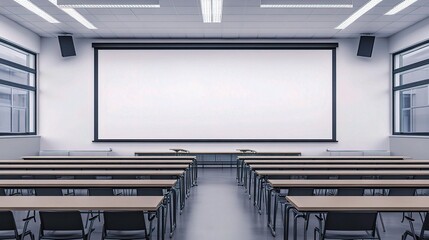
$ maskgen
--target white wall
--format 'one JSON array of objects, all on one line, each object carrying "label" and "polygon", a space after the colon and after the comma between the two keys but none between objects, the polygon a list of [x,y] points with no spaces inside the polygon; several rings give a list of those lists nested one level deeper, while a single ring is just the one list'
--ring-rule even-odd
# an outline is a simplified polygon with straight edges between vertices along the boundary
[{"label": "white wall", "polygon": [[[390,37],[389,42],[389,49],[390,53],[393,53],[416,44],[429,40],[429,18],[424,20]],[[406,155],[416,159],[429,159],[429,137],[413,137],[391,136],[390,139],[390,147],[393,154],[400,155]]]},{"label": "white wall", "polygon": [[40,147],[40,137],[36,136],[28,137],[24,137],[19,136],[15,137],[10,137],[0,138],[0,159],[19,159],[23,156],[38,155]]},{"label": "white wall", "polygon": [[37,53],[40,52],[40,37],[35,33],[27,29],[13,21],[1,15],[0,16],[0,38],[1,38],[22,47]]},{"label": "white wall", "polygon": [[211,151],[226,150],[233,151],[238,148],[251,148],[260,151],[301,151],[304,155],[325,154],[326,149],[388,149],[389,121],[390,88],[388,44],[386,39],[377,39],[374,54],[371,59],[367,59],[356,57],[358,39],[338,40],[340,45],[337,54],[337,127],[338,143],[266,143],[262,144],[220,143],[197,143],[193,144],[165,143],[92,143],[93,137],[93,69],[94,59],[91,43],[97,40],[85,39],[76,39],[77,57],[67,58],[62,58],[60,54],[57,41],[53,39],[43,38],[41,46],[40,63],[39,91],[40,121],[41,149],[59,150],[64,149],[104,149],[111,146],[116,154],[131,155],[136,151],[164,151],[174,147],[186,148],[192,151]]},{"label": "white wall", "polygon": [[401,50],[424,41],[429,40],[429,18],[427,18],[395,34],[389,38],[389,46],[390,54]]},{"label": "white wall", "polygon": [[[38,35],[31,31],[12,21],[5,17],[0,15],[0,38],[37,53],[40,51],[40,38]],[[0,159],[18,159],[22,156],[27,155],[33,155],[38,154],[40,146],[40,137],[0,137]]]}]

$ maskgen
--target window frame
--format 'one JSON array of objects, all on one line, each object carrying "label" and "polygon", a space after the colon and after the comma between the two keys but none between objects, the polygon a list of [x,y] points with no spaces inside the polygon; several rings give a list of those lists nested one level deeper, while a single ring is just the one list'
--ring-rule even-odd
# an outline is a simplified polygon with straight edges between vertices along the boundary
[{"label": "window frame", "polygon": [[[420,43],[411,46],[399,51],[392,54],[392,71],[391,75],[392,87],[392,135],[397,136],[429,136],[429,132],[402,132],[401,130],[402,118],[401,111],[404,110],[397,106],[396,93],[401,91],[408,90],[412,90],[421,87],[429,85],[429,78],[425,79],[415,82],[409,83],[402,85],[396,86],[396,80],[395,75],[414,69],[424,66],[429,66],[429,58],[401,67],[395,68],[397,62],[396,58],[397,56],[406,52],[411,51],[425,45],[429,45],[429,39]],[[415,107],[410,106],[410,113]],[[396,124],[399,123],[399,129],[396,129]],[[396,114],[399,114],[398,118],[397,118]],[[402,103],[398,102],[399,106]],[[400,95],[398,98],[400,99]],[[429,48],[429,46],[426,47]]]},{"label": "window frame", "polygon": [[[4,44],[24,52],[29,54],[34,55],[34,69],[23,65],[19,64],[0,58],[0,64],[33,74],[34,74],[34,86],[30,86],[12,82],[0,78],[0,85],[30,92],[34,94],[28,94],[28,103],[33,97],[34,107],[28,104],[27,111],[28,117],[26,121],[29,127],[33,124],[33,127],[32,131],[20,132],[22,133],[14,132],[0,132],[0,137],[5,136],[26,136],[37,135],[37,117],[38,111],[37,95],[38,97],[37,88],[37,83],[38,77],[37,73],[38,65],[37,53],[34,52],[17,45],[4,39],[0,38],[0,42]],[[30,114],[33,114],[33,119],[31,119]],[[11,107],[15,110],[16,108]]]}]

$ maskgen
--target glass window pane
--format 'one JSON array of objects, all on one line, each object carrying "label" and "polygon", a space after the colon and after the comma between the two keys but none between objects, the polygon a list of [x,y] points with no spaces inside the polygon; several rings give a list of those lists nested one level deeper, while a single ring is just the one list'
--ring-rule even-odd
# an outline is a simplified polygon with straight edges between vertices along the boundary
[{"label": "glass window pane", "polygon": [[26,110],[24,109],[13,109],[12,114],[12,132],[17,133],[25,133],[26,131]]},{"label": "glass window pane", "polygon": [[10,106],[12,103],[12,94],[11,96],[12,91],[10,87],[2,86],[0,84],[0,105]]},{"label": "glass window pane", "polygon": [[410,115],[411,110],[402,110],[401,113],[401,132],[411,132],[411,113]]},{"label": "glass window pane", "polygon": [[36,125],[35,117],[36,105],[35,92],[30,91],[29,94],[29,98],[27,112],[27,121],[28,127],[27,132],[35,132],[36,130],[35,123]]},{"label": "glass window pane", "polygon": [[429,43],[425,45],[421,46],[407,52],[398,55],[398,57],[396,61],[398,65],[394,67],[401,67],[409,65],[418,62],[428,59],[429,59]]},{"label": "glass window pane", "polygon": [[34,76],[30,76],[34,74],[23,71],[4,65],[0,64],[0,79],[3,80],[12,82],[25,85],[34,86]]},{"label": "glass window pane", "polygon": [[0,58],[25,66],[29,67],[34,69],[35,65],[34,62],[34,55],[25,52],[10,46],[4,43],[0,42]]},{"label": "glass window pane", "polygon": [[16,107],[21,107],[26,108],[28,104],[28,91],[25,90],[13,89],[13,106]]},{"label": "glass window pane", "polygon": [[400,103],[401,108],[410,108],[411,106],[411,93],[412,95],[411,91],[407,90],[405,91],[401,91],[401,105]]},{"label": "glass window pane", "polygon": [[0,132],[5,133],[10,133],[11,131],[11,107],[4,107],[0,106]]},{"label": "glass window pane", "polygon": [[395,86],[400,86],[402,85],[416,82],[429,79],[429,65],[425,66],[396,74],[395,75]]},{"label": "glass window pane", "polygon": [[428,87],[426,86],[422,87],[421,87],[413,89],[412,100],[412,106],[415,107],[428,106],[429,104]]},{"label": "glass window pane", "polygon": [[429,107],[425,107],[421,108],[417,108],[413,109],[412,113],[413,125],[413,132],[419,133],[424,132],[429,132]]}]

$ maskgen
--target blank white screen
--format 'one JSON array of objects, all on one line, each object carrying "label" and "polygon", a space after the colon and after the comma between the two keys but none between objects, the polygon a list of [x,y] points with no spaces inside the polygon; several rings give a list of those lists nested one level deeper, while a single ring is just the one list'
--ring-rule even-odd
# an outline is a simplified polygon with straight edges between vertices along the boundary
[{"label": "blank white screen", "polygon": [[260,139],[264,140],[271,139],[332,139],[332,50],[98,50],[98,139],[181,139],[185,140],[198,139],[214,140],[219,139]]}]

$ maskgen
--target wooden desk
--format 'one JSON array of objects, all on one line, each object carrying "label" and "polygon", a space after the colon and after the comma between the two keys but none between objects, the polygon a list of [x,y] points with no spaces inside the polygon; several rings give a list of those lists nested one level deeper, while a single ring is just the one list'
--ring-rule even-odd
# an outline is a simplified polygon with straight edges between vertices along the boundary
[{"label": "wooden desk", "polygon": [[294,160],[346,160],[350,159],[365,160],[403,160],[408,158],[409,157],[399,156],[239,156],[238,159],[243,160],[287,160],[285,159]]},{"label": "wooden desk", "polygon": [[301,165],[296,164],[292,165],[286,164],[250,164],[249,166],[252,170],[263,169],[303,169],[303,170],[308,169],[354,169],[358,170],[363,169],[429,169],[429,164],[357,164],[355,165],[347,164],[299,164]]},{"label": "wooden desk", "polygon": [[[317,212],[344,211],[366,211],[389,212],[422,212],[429,211],[429,196],[423,196],[405,197],[403,196],[291,196],[286,198],[287,200],[293,207],[285,210],[286,218],[284,230],[284,240],[288,239],[289,227],[289,219],[290,211],[295,209],[300,212]],[[296,239],[296,231],[297,225],[294,220],[294,239]]]},{"label": "wooden desk", "polygon": [[50,159],[57,160],[195,160],[196,156],[23,156],[22,159],[27,160],[52,160]]},{"label": "wooden desk", "polygon": [[21,159],[28,160],[54,160],[58,161],[67,160],[106,160],[110,161],[129,160],[154,161],[153,160],[163,161],[180,160],[190,160],[193,162],[192,167],[192,185],[197,185],[198,169],[198,164],[195,156],[25,156]]},{"label": "wooden desk", "polygon": [[429,171],[421,170],[361,170],[357,171],[353,170],[256,170],[255,172],[258,176],[262,177],[277,176],[318,176],[316,175],[323,176],[429,176]]},{"label": "wooden desk", "polygon": [[429,188],[429,179],[408,179],[404,180],[394,179],[358,179],[354,180],[348,179],[312,180],[308,179],[300,180],[291,180],[287,179],[283,180],[271,179],[266,180],[272,188]]},{"label": "wooden desk", "polygon": [[123,165],[115,164],[2,164],[0,166],[0,170],[13,169],[29,169],[27,170],[36,169],[78,169],[82,170],[95,169],[117,169],[138,170],[150,169],[165,170],[169,170],[173,169],[184,170],[189,168],[189,164],[127,164]]},{"label": "wooden desk", "polygon": [[[372,189],[401,188],[429,188],[429,179],[425,180],[417,180],[413,179],[401,180],[377,180],[373,179],[369,180],[348,180],[350,179],[320,180],[283,180],[270,179],[266,181],[273,188],[268,189],[267,212],[267,218],[268,224],[274,234],[276,230],[276,226],[278,203],[278,197],[280,189],[297,188],[320,188],[324,189],[335,188],[368,188]],[[271,211],[273,216],[271,219]]]},{"label": "wooden desk", "polygon": [[266,164],[264,165],[273,164],[302,164],[300,165],[309,164],[364,164],[429,164],[429,160],[412,160],[408,159],[400,161],[395,159],[389,160],[382,159],[384,160],[376,160],[356,159],[352,160],[350,159],[342,160],[344,159],[338,160],[294,160],[284,159],[282,160],[244,160],[244,164]]},{"label": "wooden desk", "polygon": [[8,210],[23,211],[32,210],[59,211],[82,210],[131,211],[143,211],[157,214],[158,218],[158,239],[164,239],[165,231],[164,225],[165,217],[163,201],[165,199],[161,196],[128,196],[116,197],[94,196],[12,196],[0,196],[0,211]]},{"label": "wooden desk", "polygon": [[87,180],[75,180],[77,179],[64,180],[60,179],[54,180],[30,179],[32,180],[0,180],[0,188],[121,188],[119,189],[126,188],[173,188],[177,182],[177,180],[152,180],[148,179],[136,180],[106,180],[95,179]]},{"label": "wooden desk", "polygon": [[319,160],[337,161],[344,160],[360,160],[358,161],[365,160],[402,160],[407,159],[407,157],[401,156],[257,156],[245,155],[243,156],[238,156],[237,161],[237,178],[239,184],[244,184],[246,175],[244,173],[244,161],[259,160],[259,161],[286,160],[304,160],[302,161]]},{"label": "wooden desk", "polygon": [[10,170],[8,171],[0,171],[0,176],[38,176],[42,175],[59,176],[173,176],[180,177],[186,172],[182,170],[87,170],[83,171],[77,170]]},{"label": "wooden desk", "polygon": [[125,165],[126,164],[159,164],[192,164],[194,161],[185,159],[183,160],[179,159],[175,160],[143,160],[145,161],[139,160],[117,160],[113,159],[109,160],[91,159],[66,160],[51,159],[45,159],[41,160],[0,160],[0,164],[121,164]]}]

